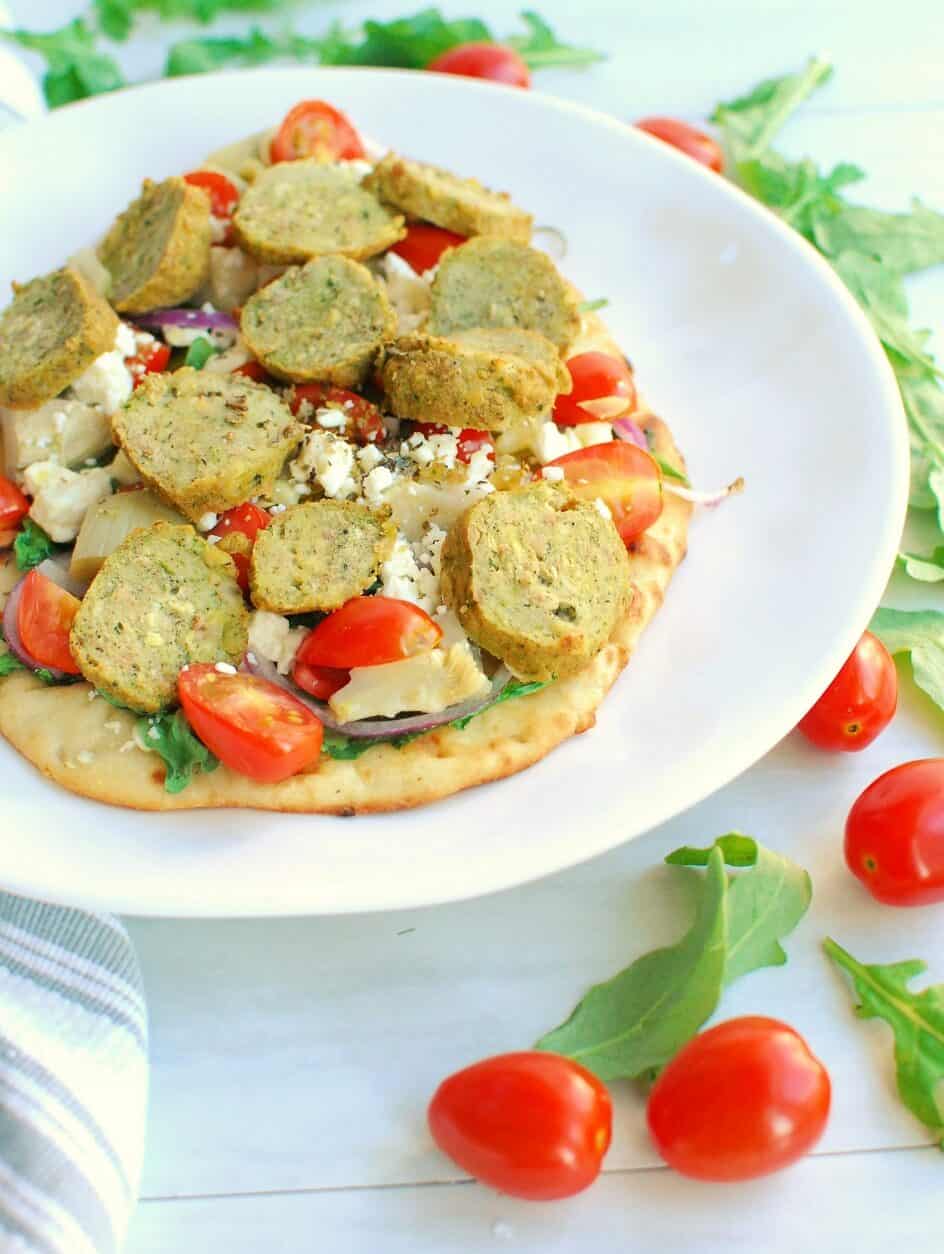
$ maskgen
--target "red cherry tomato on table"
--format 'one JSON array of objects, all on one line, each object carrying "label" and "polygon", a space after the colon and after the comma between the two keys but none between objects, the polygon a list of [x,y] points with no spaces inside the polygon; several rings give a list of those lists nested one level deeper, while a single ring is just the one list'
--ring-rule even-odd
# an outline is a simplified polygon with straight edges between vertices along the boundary
[{"label": "red cherry tomato on table", "polygon": [[73,659],[69,643],[69,634],[80,605],[80,600],[36,570],[31,570],[24,579],[17,614],[17,629],[24,648],[41,665],[54,668],[69,674],[79,674],[80,670]]},{"label": "red cherry tomato on table", "polygon": [[944,901],[944,758],[931,758],[904,763],[883,774],[864,790],[851,809],[845,825],[845,856],[848,867],[878,901],[896,906],[919,906]]},{"label": "red cherry tomato on table", "polygon": [[441,54],[428,63],[426,70],[483,79],[517,87],[529,88],[531,79],[527,64],[515,50],[504,45],[485,42],[474,42],[459,45]]},{"label": "red cherry tomato on table", "polygon": [[223,547],[236,566],[238,583],[245,592],[249,590],[249,568],[251,551],[259,531],[268,527],[272,520],[271,515],[265,510],[250,502],[225,511],[208,534],[221,540],[236,535],[244,538],[246,543]]},{"label": "red cherry tomato on table", "polygon": [[342,434],[362,445],[383,441],[385,431],[382,416],[376,405],[354,392],[323,383],[295,384],[290,393],[289,402],[293,414],[297,416],[304,405],[310,406],[312,411],[322,408],[334,408],[343,413],[346,419],[345,426],[339,430]]},{"label": "red cherry tomato on table", "polygon": [[230,218],[240,198],[239,190],[227,177],[220,173],[208,170],[196,170],[183,175],[184,181],[191,185],[203,188],[209,195],[211,212],[213,216],[222,220]]},{"label": "red cherry tomato on table", "polygon": [[669,1165],[685,1175],[706,1181],[741,1181],[774,1172],[796,1161],[816,1144],[827,1122],[831,1093],[829,1074],[796,1031],[778,1020],[757,1016],[747,1016],[726,1021],[696,1036],[667,1064],[651,1090],[647,1110],[648,1127],[658,1151]]},{"label": "red cherry tomato on table", "polygon": [[133,378],[133,387],[137,387],[147,374],[163,372],[167,368],[171,355],[171,346],[161,341],[155,339],[150,343],[139,344],[138,351],[135,356],[125,359],[125,364]]},{"label": "red cherry tomato on table", "polygon": [[224,764],[239,773],[263,782],[274,783],[292,776],[318,760],[324,732],[320,720],[298,700],[280,687],[260,677],[244,673],[229,674],[218,671],[213,663],[192,664],[181,671],[178,680],[178,692],[183,710],[195,734]]},{"label": "red cherry tomato on table", "polygon": [[[311,634],[304,639],[295,656],[292,673],[293,682],[305,692],[322,701],[326,701],[349,682],[350,676],[349,670],[318,665],[310,662],[308,645],[311,638]],[[313,649],[317,655],[317,643]]]},{"label": "red cherry tomato on table", "polygon": [[609,1093],[599,1079],[577,1063],[549,1052],[527,1051],[491,1057],[454,1074],[439,1086],[428,1108],[428,1126],[437,1145],[462,1168],[487,1185],[512,1196],[534,1200],[549,1200],[571,1196],[585,1189],[596,1179],[611,1139],[612,1109]]},{"label": "red cherry tomato on table", "polygon": [[270,155],[273,163],[312,157],[325,162],[361,159],[365,158],[365,150],[359,134],[345,115],[327,102],[320,100],[306,100],[296,105],[287,114],[271,144]]},{"label": "red cherry tomato on table", "polygon": [[872,743],[890,722],[896,711],[898,690],[897,673],[892,657],[881,641],[870,632],[865,632],[834,680],[809,712],[798,725],[799,729],[812,743],[826,750],[859,751]]},{"label": "red cherry tomato on table", "polygon": [[699,163],[718,173],[722,173],[724,161],[722,148],[711,136],[680,120],[667,117],[647,117],[636,122],[635,126],[683,152]]},{"label": "red cherry tomato on table", "polygon": [[495,447],[493,437],[489,431],[469,428],[460,429],[450,428],[444,424],[421,422],[415,422],[413,430],[426,436],[447,434],[451,432],[457,435],[457,459],[467,465],[476,452],[485,449],[490,460],[495,461]]},{"label": "red cherry tomato on table", "polygon": [[6,531],[16,528],[29,511],[30,504],[29,500],[15,483],[4,477],[0,476],[0,531]]},{"label": "red cherry tomato on table", "polygon": [[417,274],[421,274],[437,265],[443,252],[448,248],[456,247],[466,242],[466,237],[433,225],[422,223],[408,225],[406,236],[391,247],[391,251],[403,258]]},{"label": "red cherry tomato on table", "polygon": [[[565,363],[572,380],[572,392],[557,396],[553,413],[553,421],[561,426],[571,426],[592,422],[611,421],[636,409],[637,396],[632,371],[623,359],[602,352],[590,351],[571,358]],[[620,411],[614,405],[607,416],[583,408],[584,404],[616,398],[625,403]]]},{"label": "red cherry tomato on table", "polygon": [[628,545],[657,520],[662,510],[662,481],[659,467],[650,454],[634,445],[620,441],[612,441],[567,453],[546,464],[563,469],[566,481],[575,495],[584,500],[602,500],[609,509],[621,538]]},{"label": "red cherry tomato on table", "polygon": [[308,665],[338,669],[372,666],[398,661],[433,648],[442,637],[442,629],[422,609],[407,601],[377,595],[353,598],[320,622],[304,641],[304,660]]}]

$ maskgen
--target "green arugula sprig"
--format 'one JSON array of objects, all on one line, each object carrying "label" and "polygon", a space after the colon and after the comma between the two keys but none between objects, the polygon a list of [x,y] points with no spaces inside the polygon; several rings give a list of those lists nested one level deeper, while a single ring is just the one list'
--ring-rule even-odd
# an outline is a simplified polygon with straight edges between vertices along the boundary
[{"label": "green arugula sprig", "polygon": [[[664,1065],[698,1030],[716,1009],[724,988],[734,980],[761,967],[782,965],[788,960],[780,941],[794,929],[809,908],[812,892],[810,877],[804,870],[745,835],[735,832],[718,838],[709,849],[683,847],[666,857],[666,863],[680,867],[704,867],[694,923],[675,945],[646,953],[609,981],[592,987],[564,1023],[540,1039],[535,1048],[563,1054],[583,1064],[604,1080],[647,1077]],[[724,864],[739,869],[729,876]]]},{"label": "green arugula sprig", "polygon": [[55,544],[46,532],[28,516],[14,540],[14,554],[17,567],[22,571],[27,571],[39,565],[51,556],[55,550]]},{"label": "green arugula sprig", "polygon": [[892,655],[909,652],[915,681],[939,706],[944,709],[944,613],[931,609],[915,611],[905,611],[881,607],[874,615],[869,628],[885,645]]},{"label": "green arugula sprig", "polygon": [[188,785],[195,773],[214,771],[219,765],[219,761],[212,753],[193,733],[182,711],[178,710],[157,715],[142,717],[136,725],[137,740],[141,747],[158,754],[166,765],[165,790],[170,793],[178,793]]}]

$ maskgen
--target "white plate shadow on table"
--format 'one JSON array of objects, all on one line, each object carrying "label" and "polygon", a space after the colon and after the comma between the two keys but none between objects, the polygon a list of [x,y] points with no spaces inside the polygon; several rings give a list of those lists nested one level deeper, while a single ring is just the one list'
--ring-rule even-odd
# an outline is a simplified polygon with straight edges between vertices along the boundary
[{"label": "white plate shadow on table", "polygon": [[864,316],[825,262],[792,231],[721,179],[627,125],[564,101],[463,79],[398,71],[275,69],[174,80],[101,97],[0,135],[0,166],[6,186],[0,236],[0,285],[47,270],[99,235],[143,179],[185,170],[217,146],[273,124],[301,97],[323,96],[345,110],[362,130],[392,147],[481,178],[565,232],[570,248],[563,268],[590,298],[609,297],[604,316],[635,365],[644,397],[670,423],[698,486],[715,487],[743,474],[747,492],[693,519],[689,555],[628,669],[600,710],[597,726],[524,773],[420,810],[354,820],[227,810],[147,816],[83,801],[44,781],[6,745],[0,746],[5,781],[0,882],[15,891],[134,914],[217,916],[328,913],[418,906],[498,890],[577,863],[679,814],[751,766],[791,728],[831,680],[867,623],[892,566],[906,509],[908,462],[906,427],[894,379]]}]

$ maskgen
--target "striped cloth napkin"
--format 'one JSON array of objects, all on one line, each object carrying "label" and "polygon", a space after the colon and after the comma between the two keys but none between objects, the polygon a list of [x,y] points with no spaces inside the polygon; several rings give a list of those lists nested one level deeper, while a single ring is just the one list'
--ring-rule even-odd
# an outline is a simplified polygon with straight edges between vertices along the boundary
[{"label": "striped cloth napkin", "polygon": [[136,1198],[143,1151],[147,1095],[147,1016],[138,964],[126,932],[116,919],[0,893],[0,1254],[115,1254],[120,1249]]}]

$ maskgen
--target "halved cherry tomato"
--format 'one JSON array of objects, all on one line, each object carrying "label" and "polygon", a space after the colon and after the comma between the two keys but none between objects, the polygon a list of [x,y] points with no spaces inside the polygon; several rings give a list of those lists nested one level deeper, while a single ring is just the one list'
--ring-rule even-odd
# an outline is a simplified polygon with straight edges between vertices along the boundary
[{"label": "halved cherry tomato", "polygon": [[293,107],[286,116],[271,144],[270,153],[273,162],[278,162],[312,157],[325,162],[365,158],[365,149],[358,133],[345,115],[327,102],[320,100],[305,100]]},{"label": "halved cherry tomato", "polygon": [[353,598],[320,622],[306,638],[304,660],[308,665],[342,669],[378,665],[401,660],[433,648],[442,637],[442,628],[412,602],[376,595]]},{"label": "halved cherry tomato", "polygon": [[904,763],[883,774],[864,790],[850,810],[845,827],[845,857],[848,867],[878,901],[895,906],[918,906],[944,901],[944,758],[931,758]]},{"label": "halved cherry tomato", "polygon": [[321,750],[323,730],[320,720],[300,701],[282,688],[258,676],[245,673],[222,673],[210,662],[185,667],[178,677],[178,692],[183,710],[195,734],[227,766],[241,774],[263,782],[275,783],[294,775],[317,760]]},{"label": "halved cherry tomato", "polygon": [[[229,554],[236,567],[239,585],[246,592],[249,587],[249,568],[252,549],[259,531],[268,527],[272,520],[271,515],[265,510],[250,501],[223,513],[209,534],[220,539],[220,547]],[[227,538],[235,537],[242,538],[243,543],[227,544]]]},{"label": "halved cherry tomato", "polygon": [[[571,357],[566,363],[573,385],[571,393],[558,395],[554,406],[553,421],[561,426],[573,426],[591,422],[612,421],[636,408],[636,391],[632,371],[623,359],[595,350]],[[620,412],[614,406],[607,415],[583,408],[584,404],[618,397],[626,405]]]},{"label": "halved cherry tomato", "polygon": [[658,1151],[669,1165],[685,1175],[706,1181],[740,1181],[771,1173],[791,1164],[811,1149],[824,1130],[830,1109],[831,1087],[827,1071],[795,1030],[778,1020],[757,1016],[747,1016],[726,1021],[696,1036],[666,1065],[651,1090],[647,1110],[648,1127]]},{"label": "halved cherry tomato", "polygon": [[240,198],[238,188],[223,174],[208,170],[198,170],[184,174],[184,181],[191,185],[203,188],[209,195],[211,212],[215,218],[227,219],[231,216]]},{"label": "halved cherry tomato", "polygon": [[250,379],[256,382],[271,384],[273,381],[266,370],[262,363],[254,359],[252,359],[232,369],[231,373],[241,375]]},{"label": "halved cherry tomato", "polygon": [[416,273],[421,274],[437,265],[443,252],[448,248],[459,246],[466,242],[466,237],[433,225],[422,223],[408,224],[406,236],[392,246],[390,251],[394,252],[406,261]]},{"label": "halved cherry tomato", "polygon": [[72,656],[69,644],[69,633],[81,603],[77,598],[35,569],[29,572],[24,580],[17,613],[17,628],[24,648],[37,662],[69,674],[81,673]]},{"label": "halved cherry tomato", "polygon": [[620,441],[612,441],[567,453],[547,464],[563,468],[567,483],[575,495],[584,500],[602,500],[609,509],[621,538],[628,545],[657,520],[662,512],[662,479],[659,467],[650,454],[634,445]]},{"label": "halved cherry tomato", "polygon": [[125,359],[125,364],[133,379],[133,387],[137,387],[147,374],[164,372],[168,364],[171,356],[171,346],[161,341],[155,339],[150,343],[139,344],[138,351],[134,357]]},{"label": "halved cherry tomato", "polygon": [[442,424],[427,422],[414,422],[414,431],[427,436],[453,433],[457,435],[457,459],[467,465],[475,453],[484,449],[491,461],[495,461],[495,449],[494,438],[489,431],[471,428],[455,429]]},{"label": "halved cherry tomato", "polygon": [[303,641],[296,655],[293,666],[292,679],[299,688],[320,700],[326,701],[349,682],[350,674],[348,670],[316,665],[309,661],[306,647],[311,638],[310,634]]},{"label": "halved cherry tomato", "polygon": [[587,1188],[596,1178],[611,1140],[612,1106],[608,1092],[600,1080],[581,1065],[559,1055],[535,1051],[525,1051],[492,1057],[453,1074],[439,1086],[428,1108],[428,1126],[437,1145],[465,1171],[504,1194],[534,1200],[549,1200],[571,1196]]},{"label": "halved cherry tomato", "polygon": [[666,143],[678,149],[698,162],[721,174],[724,164],[723,151],[715,139],[694,127],[680,120],[667,117],[655,116],[638,120],[635,124],[637,128],[643,130]]},{"label": "halved cherry tomato", "polygon": [[4,477],[0,476],[0,530],[4,531],[16,528],[29,511],[30,505],[29,500],[15,483]]},{"label": "halved cherry tomato", "polygon": [[531,80],[528,66],[518,52],[508,46],[486,42],[473,42],[459,45],[439,55],[427,64],[426,70],[483,79],[528,89]]},{"label": "halved cherry tomato", "polygon": [[799,729],[812,743],[825,750],[858,751],[870,745],[890,722],[896,712],[898,687],[896,668],[891,655],[879,639],[868,631],[863,634],[852,653],[828,688],[798,725]]},{"label": "halved cherry tomato", "polygon": [[340,410],[347,420],[343,431],[344,435],[362,445],[382,441],[385,434],[382,416],[376,405],[356,393],[324,383],[304,383],[294,385],[288,399],[293,414],[298,415],[303,405],[310,405],[313,410],[320,408],[334,408]]}]

